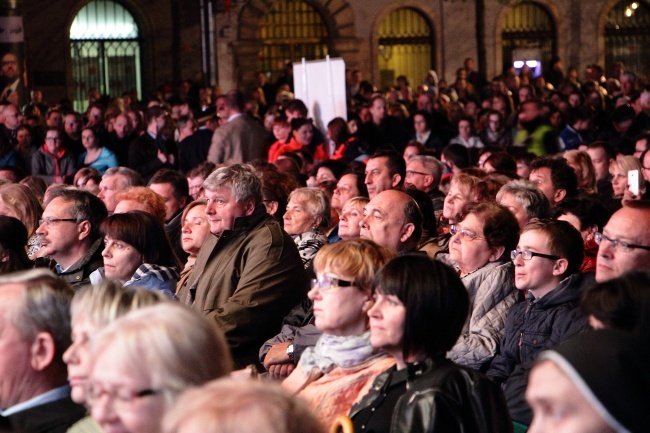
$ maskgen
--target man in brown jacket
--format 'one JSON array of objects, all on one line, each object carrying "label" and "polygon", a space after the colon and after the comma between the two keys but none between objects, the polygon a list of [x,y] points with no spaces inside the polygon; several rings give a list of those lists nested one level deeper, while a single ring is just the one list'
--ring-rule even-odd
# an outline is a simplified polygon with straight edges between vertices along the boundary
[{"label": "man in brown jacket", "polygon": [[179,299],[193,307],[215,321],[225,334],[231,349],[236,368],[242,368],[249,364],[258,362],[258,351],[264,342],[279,332],[283,317],[296,305],[307,296],[308,282],[297,248],[291,238],[271,216],[267,214],[262,202],[261,181],[249,165],[234,164],[215,170],[204,182],[208,204],[205,210],[212,235],[206,240],[199,253],[193,270],[185,285],[178,292]]}]

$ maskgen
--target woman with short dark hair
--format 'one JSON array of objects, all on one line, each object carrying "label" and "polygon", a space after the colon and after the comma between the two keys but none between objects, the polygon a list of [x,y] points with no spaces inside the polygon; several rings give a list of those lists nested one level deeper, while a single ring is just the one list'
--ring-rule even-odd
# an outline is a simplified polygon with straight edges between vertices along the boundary
[{"label": "woman with short dark hair", "polygon": [[350,413],[356,431],[391,432],[461,432],[508,432],[512,430],[504,398],[499,386],[477,371],[456,365],[445,357],[458,338],[465,322],[469,304],[467,291],[452,268],[422,256],[400,256],[387,263],[374,278],[374,305],[369,311],[372,345],[389,353],[396,359],[396,365],[377,377],[369,393],[354,406]]},{"label": "woman with short dark hair", "polygon": [[94,284],[105,278],[118,280],[124,286],[131,286],[152,290],[159,290],[173,298],[179,276],[180,263],[160,222],[151,214],[140,211],[133,211],[121,214],[114,214],[103,221],[100,227],[100,232],[104,235],[105,247],[102,253],[104,260],[104,266],[99,268],[90,275],[91,284]]}]

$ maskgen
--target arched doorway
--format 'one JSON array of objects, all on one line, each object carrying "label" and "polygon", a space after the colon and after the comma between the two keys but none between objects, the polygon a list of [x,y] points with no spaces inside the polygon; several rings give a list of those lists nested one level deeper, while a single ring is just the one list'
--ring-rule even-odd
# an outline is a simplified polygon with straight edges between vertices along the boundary
[{"label": "arched doorway", "polygon": [[542,62],[542,66],[536,73],[543,73],[543,68],[549,65],[553,57],[557,55],[557,34],[556,25],[550,13],[542,6],[533,2],[523,2],[512,8],[505,16],[502,27],[503,67],[504,71],[513,65],[514,61],[536,60]]},{"label": "arched doorway", "polygon": [[264,16],[260,29],[260,38],[262,42],[262,46],[259,56],[259,62],[262,70],[269,74],[270,82],[275,82],[282,75],[285,63],[300,61],[303,57],[307,60],[324,59],[330,50],[330,34],[323,18],[314,7],[301,0],[281,0],[275,4],[271,10]]},{"label": "arched doorway", "polygon": [[636,73],[639,77],[650,77],[650,29],[650,7],[642,1],[633,1],[626,0],[618,2],[608,13],[605,25],[605,69],[608,73],[612,71],[614,62],[623,61],[626,70]]},{"label": "arched doorway", "polygon": [[411,83],[420,82],[430,69],[435,69],[435,36],[431,25],[425,16],[415,8],[401,8],[393,11],[380,23],[379,34],[378,58],[381,89],[391,86],[395,82],[395,78],[401,75],[406,76]]},{"label": "arched doorway", "polygon": [[128,91],[136,91],[138,96],[142,95],[141,52],[141,42],[139,28],[132,15],[122,4],[109,0],[92,0],[78,12],[73,21],[70,30],[70,37],[73,83],[73,101],[75,110],[84,112],[88,103],[88,91],[93,88],[98,89],[102,94],[117,97]]}]

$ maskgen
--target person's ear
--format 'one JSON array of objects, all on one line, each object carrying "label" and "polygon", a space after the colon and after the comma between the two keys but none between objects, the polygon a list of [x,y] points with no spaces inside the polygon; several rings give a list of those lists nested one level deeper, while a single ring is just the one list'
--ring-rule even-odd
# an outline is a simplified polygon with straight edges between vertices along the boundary
[{"label": "person's ear", "polygon": [[30,364],[33,369],[37,371],[42,371],[52,364],[54,360],[56,352],[56,346],[52,335],[46,332],[38,332],[36,335],[30,349]]},{"label": "person's ear", "polygon": [[424,183],[425,187],[428,187],[432,185],[434,179],[432,175],[428,175],[424,176]]},{"label": "person's ear", "polygon": [[491,253],[491,254],[488,259],[490,263],[499,260],[503,254],[505,250],[505,246],[501,246],[497,247],[493,247],[490,249]]},{"label": "person's ear", "polygon": [[394,188],[398,186],[401,182],[402,181],[402,177],[401,175],[396,173],[396,174],[393,175],[391,179],[391,186]]},{"label": "person's ear", "polygon": [[555,191],[554,196],[554,203],[558,203],[562,201],[566,196],[566,190],[562,189],[559,189]]},{"label": "person's ear", "polygon": [[91,225],[89,221],[85,220],[83,221],[77,225],[78,235],[79,240],[83,240],[89,236],[90,236],[91,230]]},{"label": "person's ear", "polygon": [[560,276],[566,273],[566,272],[568,268],[568,260],[564,258],[559,258],[561,259],[557,259],[554,265],[553,270],[553,275],[556,276]]},{"label": "person's ear", "polygon": [[270,200],[265,202],[265,204],[267,208],[267,213],[268,213],[272,216],[273,216],[277,213],[279,205],[277,201],[274,200]]},{"label": "person's ear", "polygon": [[254,199],[251,198],[246,201],[245,210],[245,216],[249,216],[252,215],[255,209],[255,203]]},{"label": "person's ear", "polygon": [[415,225],[412,223],[407,223],[403,225],[401,229],[400,240],[403,243],[408,241],[409,239],[413,234],[415,230]]}]

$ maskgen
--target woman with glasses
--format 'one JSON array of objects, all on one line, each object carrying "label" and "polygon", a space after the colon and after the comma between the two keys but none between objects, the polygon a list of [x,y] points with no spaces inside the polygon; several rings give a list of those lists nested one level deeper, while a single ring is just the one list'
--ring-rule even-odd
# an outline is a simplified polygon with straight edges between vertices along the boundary
[{"label": "woman with glasses", "polygon": [[166,302],[131,312],[103,329],[91,338],[90,369],[85,391],[86,404],[90,407],[92,416],[104,432],[145,433],[156,433],[160,431],[163,415],[170,410],[181,393],[189,387],[198,386],[228,374],[231,368],[231,360],[224,337],[214,324],[192,310],[172,302]]},{"label": "woman with glasses", "polygon": [[451,238],[449,246],[449,254],[439,254],[437,258],[455,268],[468,292],[470,304],[469,317],[462,330],[461,336],[449,353],[450,359],[459,364],[479,369],[496,355],[498,344],[503,332],[505,319],[509,308],[518,301],[517,292],[514,286],[514,268],[509,258],[509,252],[516,246],[518,239],[519,225],[511,211],[504,207],[491,202],[469,204],[465,209],[464,215],[457,223],[451,226]]},{"label": "woman with glasses", "polygon": [[446,354],[457,340],[464,325],[469,302],[467,292],[456,273],[450,267],[422,256],[401,256],[390,261],[379,272],[374,281],[374,304],[369,313],[372,345],[387,352],[396,359],[396,364],[376,378],[368,394],[352,408],[350,414],[357,432],[393,433],[410,432],[469,432],[480,433],[513,431],[502,392],[496,384],[477,371],[457,365],[446,358]]},{"label": "woman with glasses", "polygon": [[346,414],[357,400],[366,393],[374,377],[394,364],[394,360],[383,352],[371,347],[367,313],[373,303],[371,289],[375,274],[382,265],[394,257],[394,253],[367,240],[350,240],[324,246],[313,259],[316,278],[308,295],[313,302],[315,325],[323,334],[314,347],[305,349],[295,369],[282,384],[284,388],[306,400],[315,411],[324,426],[329,427],[337,415]]},{"label": "woman with glasses", "polygon": [[90,275],[90,280],[93,285],[104,279],[118,280],[122,285],[160,291],[170,297],[175,298],[176,286],[179,276],[180,263],[174,252],[162,225],[155,217],[148,213],[140,211],[133,211],[121,214],[114,214],[110,216],[101,223],[100,230],[104,237],[105,246],[102,255],[104,264]]},{"label": "woman with glasses", "polygon": [[[86,390],[90,365],[90,338],[107,325],[128,312],[146,306],[153,305],[166,299],[162,294],[144,290],[123,289],[118,283],[106,281],[93,287],[88,286],[76,292],[71,305],[71,313],[72,343],[64,353],[62,357],[68,368],[68,379],[71,389],[71,397],[74,402],[83,405],[87,403],[86,396]],[[73,433],[92,432],[102,432],[98,425],[88,416],[72,426],[69,432]]]}]

